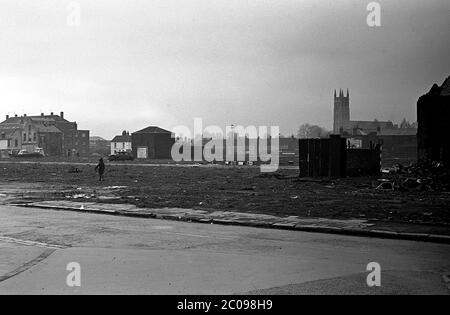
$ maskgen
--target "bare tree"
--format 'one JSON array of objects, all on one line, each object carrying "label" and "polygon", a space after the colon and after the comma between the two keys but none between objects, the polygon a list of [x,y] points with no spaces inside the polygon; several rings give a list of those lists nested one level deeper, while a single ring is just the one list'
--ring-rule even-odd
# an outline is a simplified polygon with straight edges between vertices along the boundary
[{"label": "bare tree", "polygon": [[330,133],[329,131],[324,128],[317,125],[313,125],[306,123],[300,126],[297,134],[298,138],[321,138],[328,137]]}]

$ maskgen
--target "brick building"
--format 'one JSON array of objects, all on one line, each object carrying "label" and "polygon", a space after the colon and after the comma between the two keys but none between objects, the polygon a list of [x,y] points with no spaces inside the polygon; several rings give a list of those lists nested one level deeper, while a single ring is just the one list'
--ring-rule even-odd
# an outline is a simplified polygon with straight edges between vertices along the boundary
[{"label": "brick building", "polygon": [[131,134],[132,142],[132,149],[134,157],[141,159],[171,159],[171,151],[172,147],[175,142],[175,137],[173,133],[167,130],[153,126],[144,129]]},{"label": "brick building", "polygon": [[76,156],[84,157],[89,155],[89,130],[78,130],[78,126],[76,122],[70,122],[64,118],[64,114],[62,111],[59,116],[52,113],[49,115],[29,116],[25,115],[21,116],[16,115],[13,117],[6,116],[6,120],[0,124],[0,139],[8,140],[8,150],[12,155],[16,154],[21,150],[25,150],[32,152],[37,148],[42,148],[47,156],[63,156],[67,157]]}]

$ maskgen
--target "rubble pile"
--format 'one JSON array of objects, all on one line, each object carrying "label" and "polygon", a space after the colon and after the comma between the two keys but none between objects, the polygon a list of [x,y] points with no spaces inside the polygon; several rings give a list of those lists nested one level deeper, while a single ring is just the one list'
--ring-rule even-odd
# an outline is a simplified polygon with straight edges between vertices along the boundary
[{"label": "rubble pile", "polygon": [[[442,163],[434,162],[430,163],[418,163],[407,166],[398,165],[388,170],[383,171],[387,178],[384,181],[388,180],[392,185],[392,189],[397,190],[403,190],[434,191],[450,191],[450,170],[442,165]],[[386,184],[382,184],[385,186],[378,186],[382,189],[385,189]]]}]

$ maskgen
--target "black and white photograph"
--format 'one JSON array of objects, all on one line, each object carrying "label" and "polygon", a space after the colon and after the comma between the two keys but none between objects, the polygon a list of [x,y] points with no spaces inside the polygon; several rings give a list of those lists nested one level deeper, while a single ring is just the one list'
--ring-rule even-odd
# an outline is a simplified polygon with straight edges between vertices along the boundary
[{"label": "black and white photograph", "polygon": [[0,295],[145,295],[165,310],[179,312],[268,312],[278,310],[302,295],[450,295],[450,0],[0,0]]}]

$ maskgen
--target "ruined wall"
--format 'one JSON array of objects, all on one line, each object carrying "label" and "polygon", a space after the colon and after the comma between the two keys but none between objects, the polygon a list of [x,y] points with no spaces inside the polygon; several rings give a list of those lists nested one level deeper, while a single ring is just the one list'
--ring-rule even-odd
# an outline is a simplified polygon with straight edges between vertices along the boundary
[{"label": "ruined wall", "polygon": [[407,165],[413,163],[417,161],[417,135],[401,135],[397,136],[379,136],[380,142],[379,142],[382,146],[382,161],[383,165],[393,165],[398,164]]},{"label": "ruined wall", "polygon": [[420,97],[417,103],[418,129],[417,142],[418,140],[418,159],[423,162],[430,161],[435,161],[442,162],[446,167],[450,167],[450,106],[450,96],[445,88],[448,87],[448,83],[449,77],[440,88],[435,84],[428,93]]}]

